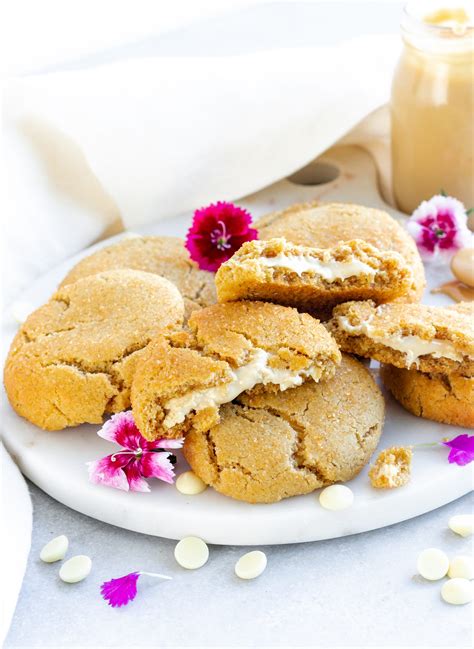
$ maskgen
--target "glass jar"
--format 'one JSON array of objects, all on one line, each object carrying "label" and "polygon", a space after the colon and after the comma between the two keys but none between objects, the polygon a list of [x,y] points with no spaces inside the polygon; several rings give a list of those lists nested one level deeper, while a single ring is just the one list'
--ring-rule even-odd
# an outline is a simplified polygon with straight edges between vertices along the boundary
[{"label": "glass jar", "polygon": [[442,191],[461,200],[467,208],[474,207],[474,25],[466,7],[461,0],[451,7],[431,1],[427,2],[411,2],[405,7],[402,29],[404,48],[393,78],[391,105],[392,137],[392,174],[394,198],[398,209],[410,214],[421,202]]}]

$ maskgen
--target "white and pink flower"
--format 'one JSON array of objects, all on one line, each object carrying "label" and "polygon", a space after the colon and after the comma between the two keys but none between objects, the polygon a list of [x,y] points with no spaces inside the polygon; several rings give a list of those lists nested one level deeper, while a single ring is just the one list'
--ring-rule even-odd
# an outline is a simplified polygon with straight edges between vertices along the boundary
[{"label": "white and pink flower", "polygon": [[100,484],[127,491],[149,492],[150,488],[146,480],[148,478],[156,478],[168,483],[173,483],[174,475],[173,456],[165,449],[177,449],[182,447],[183,439],[161,439],[150,442],[143,437],[135,424],[132,412],[126,411],[112,416],[98,432],[99,436],[122,447],[122,449],[99,460],[88,463],[89,477],[94,484]]},{"label": "white and pink flower", "polygon": [[467,225],[467,213],[463,204],[458,200],[452,197],[439,194],[434,196],[429,201],[423,201],[410,218],[407,224],[407,228],[417,244],[420,254],[424,260],[448,260],[458,249],[473,245],[473,236]]}]

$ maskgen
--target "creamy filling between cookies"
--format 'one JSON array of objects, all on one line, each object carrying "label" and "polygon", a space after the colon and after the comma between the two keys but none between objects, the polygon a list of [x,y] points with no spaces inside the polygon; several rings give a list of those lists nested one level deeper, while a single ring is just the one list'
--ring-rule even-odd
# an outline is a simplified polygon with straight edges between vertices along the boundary
[{"label": "creamy filling between cookies", "polygon": [[377,273],[377,270],[369,265],[359,260],[355,259],[345,262],[340,262],[333,260],[324,262],[308,255],[290,255],[280,254],[273,257],[262,257],[258,259],[258,263],[263,266],[275,268],[283,268],[295,272],[300,276],[304,273],[309,272],[320,276],[326,281],[330,282],[359,275],[368,275],[372,277]]},{"label": "creamy filling between cookies", "polygon": [[232,380],[226,384],[205,389],[192,391],[182,396],[171,399],[163,405],[167,413],[163,423],[165,427],[170,428],[177,424],[182,423],[190,412],[218,406],[230,402],[243,392],[251,389],[258,384],[277,384],[282,391],[292,387],[301,385],[306,378],[311,377],[319,381],[321,369],[313,365],[298,371],[269,367],[269,360],[272,356],[262,349],[257,348],[253,351],[251,361],[232,371]]},{"label": "creamy filling between cookies", "polygon": [[341,328],[349,333],[353,333],[366,335],[374,342],[404,353],[408,368],[414,363],[417,368],[419,365],[419,357],[429,355],[435,358],[446,358],[458,362],[462,362],[464,355],[456,349],[455,345],[451,341],[435,339],[427,340],[415,335],[395,335],[385,336],[375,335],[369,322],[365,322],[358,325],[352,325],[347,317],[339,316],[338,323]]}]

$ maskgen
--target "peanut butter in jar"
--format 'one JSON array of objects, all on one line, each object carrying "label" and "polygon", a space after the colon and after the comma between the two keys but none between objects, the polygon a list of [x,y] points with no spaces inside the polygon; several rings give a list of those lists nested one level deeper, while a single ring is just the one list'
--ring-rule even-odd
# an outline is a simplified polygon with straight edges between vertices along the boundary
[{"label": "peanut butter in jar", "polygon": [[409,214],[423,201],[443,191],[461,200],[468,208],[474,205],[474,26],[472,16],[468,13],[469,3],[461,1],[449,4],[430,0],[426,2],[411,2],[406,6],[402,26],[404,48],[393,78],[391,106],[392,132],[392,173],[394,197],[398,208]]}]

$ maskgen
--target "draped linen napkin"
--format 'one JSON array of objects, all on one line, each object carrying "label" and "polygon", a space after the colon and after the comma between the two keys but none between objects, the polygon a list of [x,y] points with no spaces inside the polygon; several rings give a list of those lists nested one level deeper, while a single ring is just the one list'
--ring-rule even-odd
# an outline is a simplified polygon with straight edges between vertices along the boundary
[{"label": "draped linen napkin", "polygon": [[[346,142],[362,144],[374,152],[386,154],[387,121],[384,113],[364,123],[363,118],[387,101],[393,68],[399,48],[397,36],[359,38],[330,47],[267,51],[245,55],[207,58],[146,58],[125,60],[106,65],[20,78],[10,83],[5,93],[6,222],[4,247],[5,299],[12,302],[19,290],[45,270],[108,234],[188,212],[215,200],[236,200],[298,170],[346,134]],[[3,518],[9,524],[15,568],[4,574],[3,590],[8,596],[4,617],[6,629],[15,605],[27,557],[31,527],[31,507],[25,483],[3,450],[3,470],[9,496]]]}]

